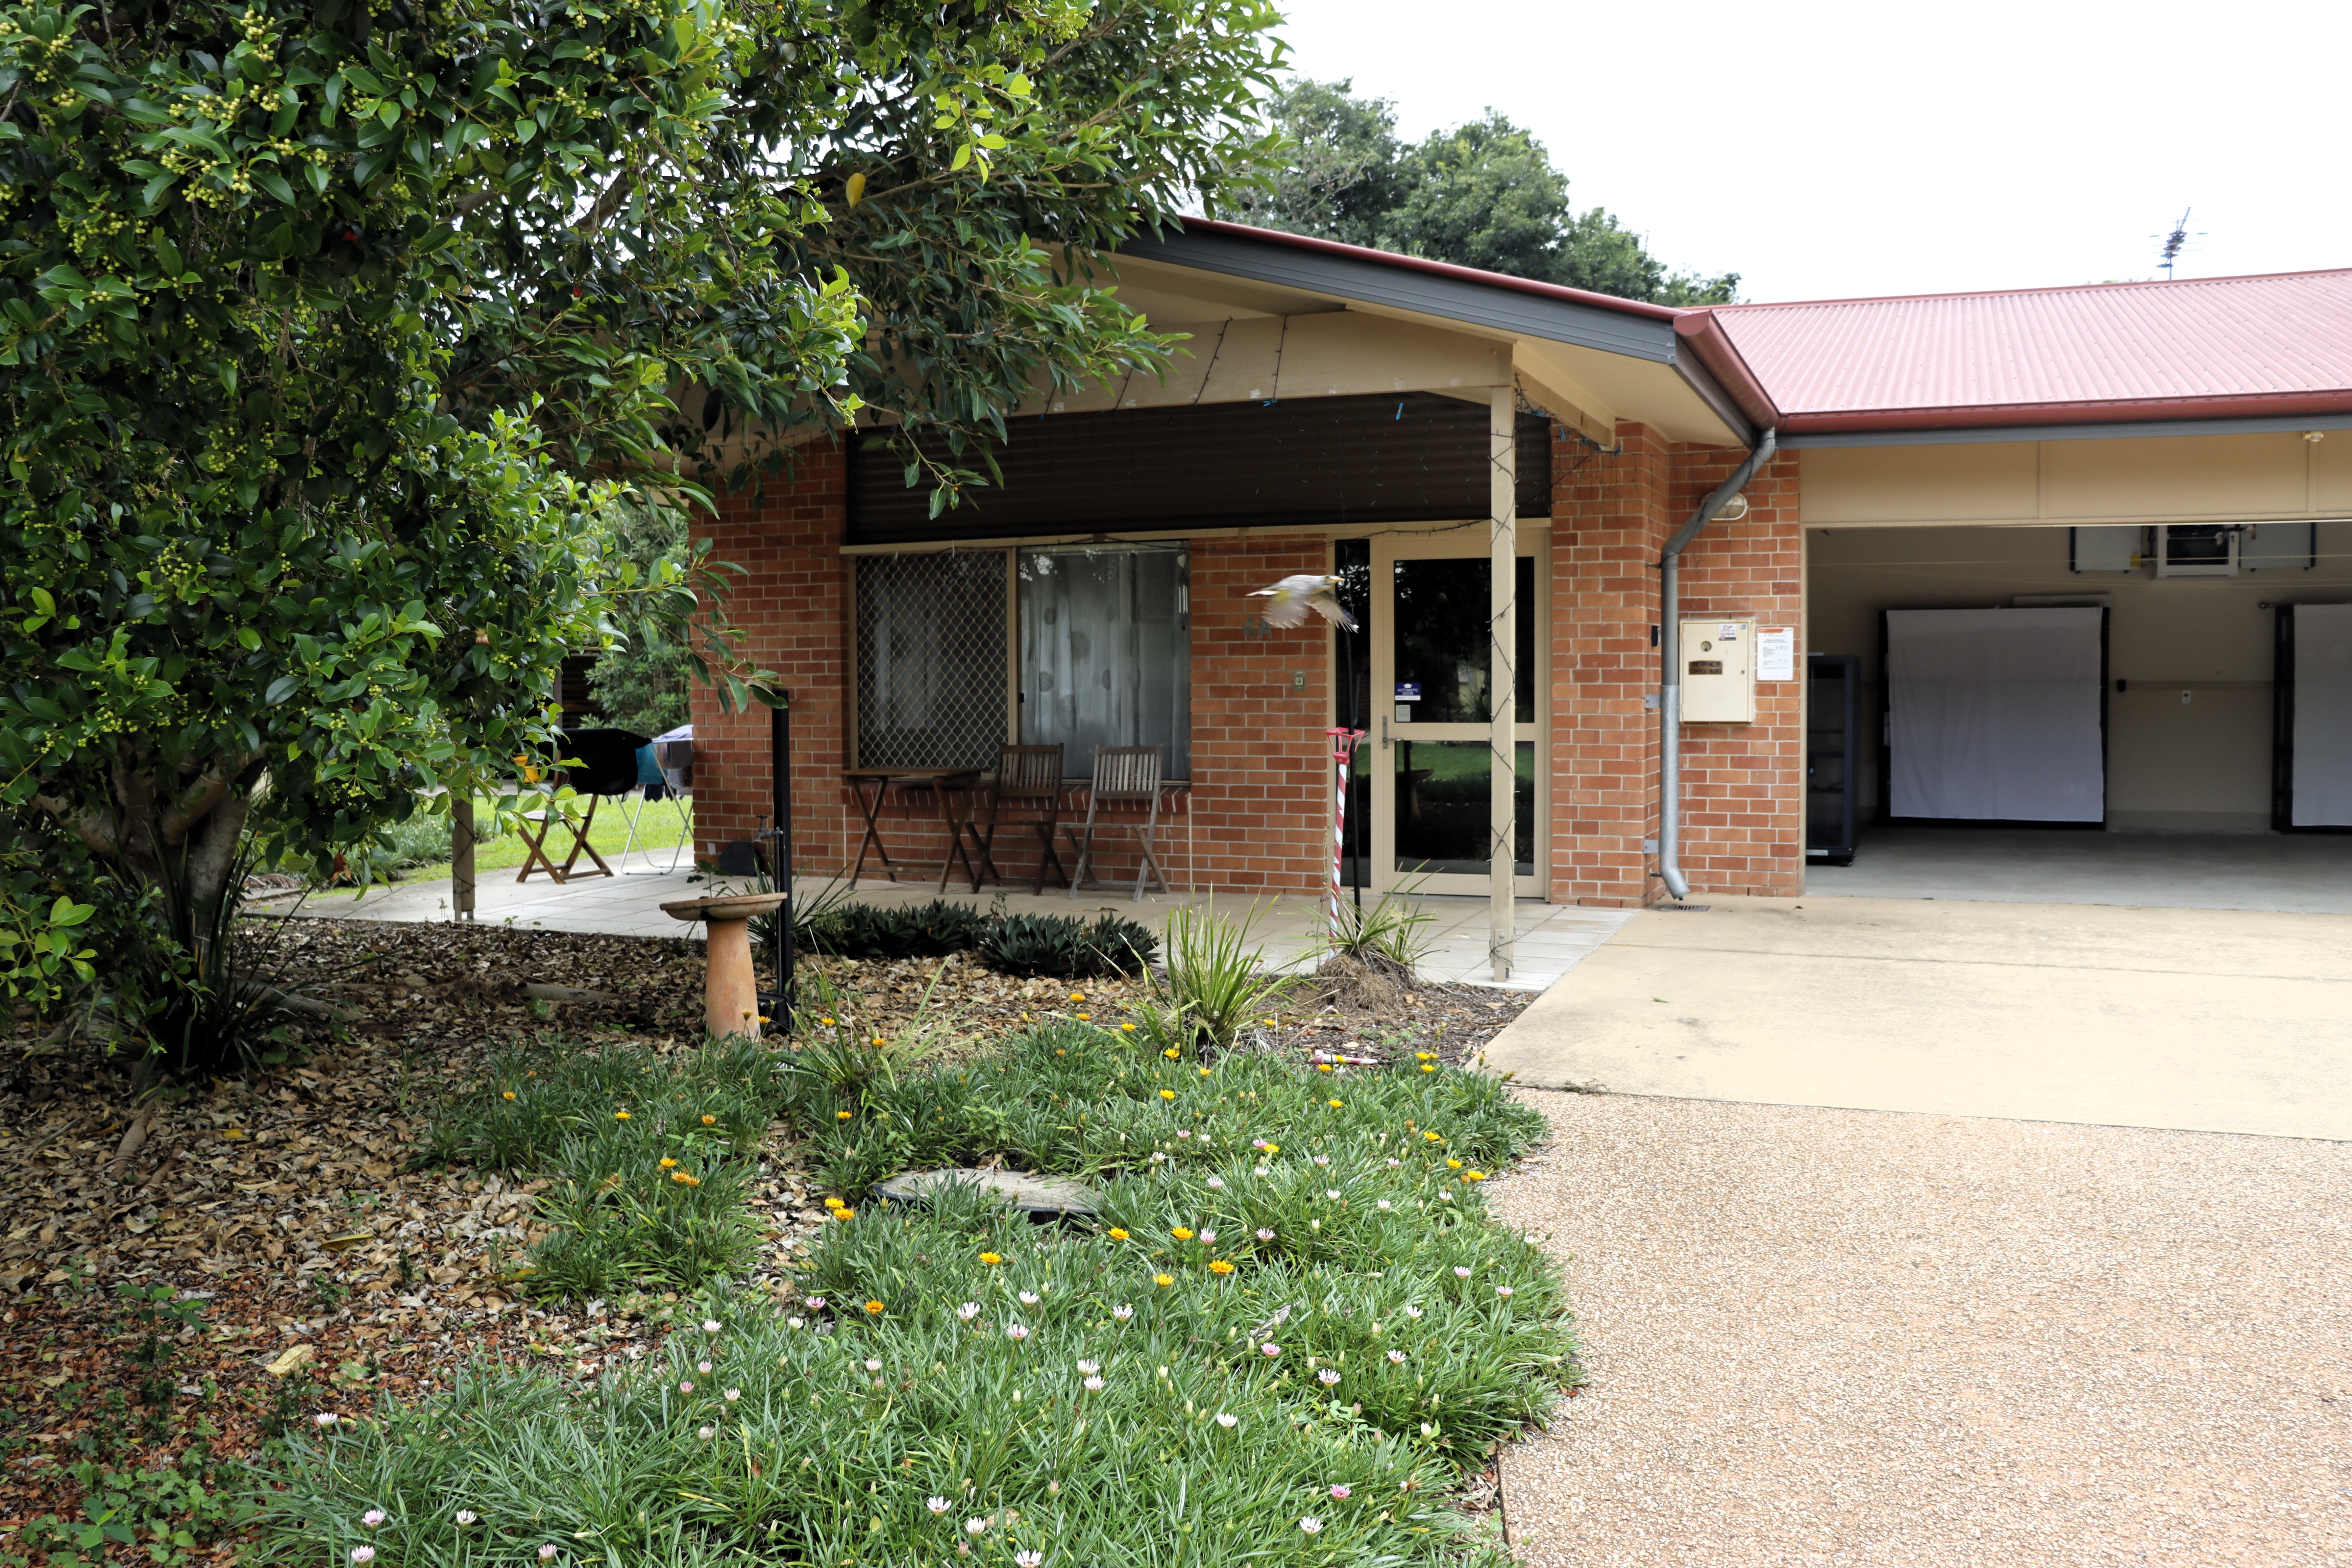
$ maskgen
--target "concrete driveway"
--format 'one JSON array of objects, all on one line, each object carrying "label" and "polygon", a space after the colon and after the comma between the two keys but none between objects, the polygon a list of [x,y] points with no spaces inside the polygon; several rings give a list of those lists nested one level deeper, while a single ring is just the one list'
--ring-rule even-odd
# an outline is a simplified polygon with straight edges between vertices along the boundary
[{"label": "concrete driveway", "polygon": [[1528,1568],[1775,1568],[1848,1563],[1909,1568],[2079,1568],[2083,1565],[2283,1568],[2352,1564],[2352,1143],[2110,1127],[1524,1090],[1554,1123],[1553,1145],[1488,1191],[1502,1219],[1548,1237],[1567,1271],[1589,1382],[1546,1431],[1503,1451],[1501,1501],[1513,1547]]},{"label": "concrete driveway", "polygon": [[1706,897],[1705,910],[1639,912],[1567,974],[1488,1046],[1486,1066],[1532,1086],[1600,1089],[1624,1094],[2352,1140],[2352,915],[1865,898],[1771,900]]}]

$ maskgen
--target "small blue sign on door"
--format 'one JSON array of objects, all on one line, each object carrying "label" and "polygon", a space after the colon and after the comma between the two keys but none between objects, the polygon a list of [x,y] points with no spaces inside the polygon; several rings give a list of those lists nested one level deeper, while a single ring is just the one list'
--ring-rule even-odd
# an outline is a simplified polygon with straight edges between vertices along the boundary
[{"label": "small blue sign on door", "polygon": [[1394,700],[1401,702],[1420,701],[1422,694],[1421,685],[1417,682],[1398,682],[1396,685]]}]

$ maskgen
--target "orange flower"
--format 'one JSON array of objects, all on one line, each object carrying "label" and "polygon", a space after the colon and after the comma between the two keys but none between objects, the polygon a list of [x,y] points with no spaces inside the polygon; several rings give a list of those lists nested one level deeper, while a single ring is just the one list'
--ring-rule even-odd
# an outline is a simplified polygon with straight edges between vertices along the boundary
[{"label": "orange flower", "polygon": [[1170,1233],[1176,1240],[1182,1241],[1191,1239],[1194,1234],[1191,1229],[1181,1226],[1172,1227]]},{"label": "orange flower", "polygon": [[845,1206],[838,1206],[832,1211],[833,1216],[837,1220],[845,1222],[854,1218],[856,1211],[852,1208]]},{"label": "orange flower", "polygon": [[841,1121],[852,1120],[853,1112],[847,1110],[843,1110],[836,1112],[836,1120]]},{"label": "orange flower", "polygon": [[863,1304],[865,1312],[874,1315],[881,1315],[885,1310],[885,1303],[877,1300],[869,1300]]},{"label": "orange flower", "polygon": [[659,1162],[660,1168],[667,1170],[675,1168],[678,1163],[673,1158],[664,1157]]},{"label": "orange flower", "polygon": [[1212,1272],[1220,1276],[1232,1273],[1234,1268],[1234,1264],[1223,1259],[1211,1261],[1209,1267]]},{"label": "orange flower", "polygon": [[670,1175],[673,1182],[691,1187],[699,1186],[699,1179],[682,1171],[673,1171]]},{"label": "orange flower", "polygon": [[1165,1273],[1160,1273],[1153,1276],[1153,1281],[1156,1286],[1165,1288],[1172,1285],[1174,1280],[1172,1276]]},{"label": "orange flower", "polygon": [[1468,1182],[1481,1182],[1487,1178],[1485,1173],[1475,1169],[1471,1169],[1465,1173],[1464,1179]]},{"label": "orange flower", "polygon": [[508,1090],[503,1092],[503,1099],[509,1101],[515,1100],[518,1098],[516,1092],[512,1090]]},{"label": "orange flower", "polygon": [[1324,1063],[1318,1064],[1318,1070],[1328,1073],[1333,1071],[1333,1064]]},{"label": "orange flower", "polygon": [[1171,1100],[1176,1098],[1174,1091],[1168,1089],[1163,1089],[1159,1092],[1162,1100]]},{"label": "orange flower", "polygon": [[717,1119],[714,1115],[706,1113],[701,1116],[701,1123],[706,1126],[715,1125]]},{"label": "orange flower", "polygon": [[615,1120],[625,1121],[630,1119],[630,1113],[624,1110],[614,1112]]},{"label": "orange flower", "polygon": [[1461,1169],[1463,1163],[1459,1159],[1449,1157],[1446,1162],[1448,1168],[1457,1170]]},{"label": "orange flower", "polygon": [[1079,1012],[1076,1016],[1079,1021],[1090,1021],[1090,1014],[1087,1012]]},{"label": "orange flower", "polygon": [[1180,1056],[1180,1049],[1171,1047],[1163,1050],[1162,1054],[1165,1058],[1172,1060],[1178,1059]]},{"label": "orange flower", "polygon": [[1001,1264],[1003,1260],[1002,1257],[992,1252],[983,1252],[979,1255],[979,1261],[985,1266],[992,1267]]},{"label": "orange flower", "polygon": [[1327,1103],[1329,1107],[1334,1109],[1338,1109],[1343,1107],[1343,1101],[1338,1099],[1329,1099]]},{"label": "orange flower", "polygon": [[1129,1233],[1122,1227],[1113,1227],[1108,1230],[1108,1235],[1111,1239],[1123,1241],[1129,1238]]}]

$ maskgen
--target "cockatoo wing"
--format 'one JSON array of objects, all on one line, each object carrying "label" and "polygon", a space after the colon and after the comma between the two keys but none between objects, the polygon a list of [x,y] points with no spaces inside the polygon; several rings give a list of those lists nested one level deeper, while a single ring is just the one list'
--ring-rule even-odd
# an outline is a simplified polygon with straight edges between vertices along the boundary
[{"label": "cockatoo wing", "polygon": [[1358,630],[1357,624],[1337,599],[1335,591],[1326,584],[1318,587],[1317,592],[1309,596],[1307,602],[1311,607],[1337,626],[1350,632]]}]

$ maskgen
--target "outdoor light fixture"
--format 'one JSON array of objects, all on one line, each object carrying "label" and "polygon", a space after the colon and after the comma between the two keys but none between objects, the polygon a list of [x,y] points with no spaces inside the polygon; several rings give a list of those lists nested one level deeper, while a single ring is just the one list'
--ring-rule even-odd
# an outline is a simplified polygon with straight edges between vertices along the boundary
[{"label": "outdoor light fixture", "polygon": [[1746,518],[1749,509],[1748,499],[1743,492],[1735,495],[1723,504],[1715,515],[1716,521],[1735,522]]}]

